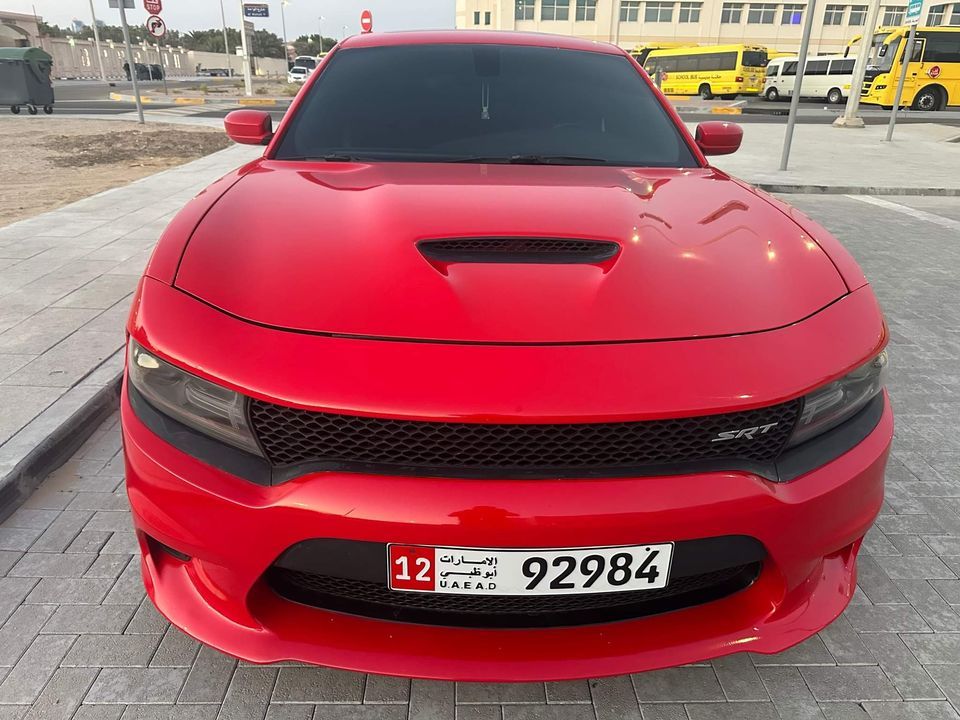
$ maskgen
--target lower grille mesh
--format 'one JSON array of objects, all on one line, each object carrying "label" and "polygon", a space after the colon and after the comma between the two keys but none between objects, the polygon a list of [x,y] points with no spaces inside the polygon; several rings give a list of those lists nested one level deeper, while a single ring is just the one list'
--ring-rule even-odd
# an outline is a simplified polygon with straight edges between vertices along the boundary
[{"label": "lower grille mesh", "polygon": [[274,566],[266,573],[266,581],[281,597],[318,608],[371,617],[426,624],[474,627],[536,627],[580,625],[635,618],[684,608],[718,599],[749,586],[760,573],[761,562],[747,564],[674,579],[663,589],[591,594],[536,596],[477,596],[393,591],[381,583],[322,575]]}]

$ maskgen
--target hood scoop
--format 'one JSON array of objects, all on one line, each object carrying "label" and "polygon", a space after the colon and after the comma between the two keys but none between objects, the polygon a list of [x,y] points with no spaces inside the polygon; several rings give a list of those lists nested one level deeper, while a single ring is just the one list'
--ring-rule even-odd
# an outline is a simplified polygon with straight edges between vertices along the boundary
[{"label": "hood scoop", "polygon": [[546,264],[602,264],[614,258],[621,249],[617,242],[570,238],[526,237],[471,237],[419,241],[417,246],[422,255],[434,264],[444,265],[454,263]]}]

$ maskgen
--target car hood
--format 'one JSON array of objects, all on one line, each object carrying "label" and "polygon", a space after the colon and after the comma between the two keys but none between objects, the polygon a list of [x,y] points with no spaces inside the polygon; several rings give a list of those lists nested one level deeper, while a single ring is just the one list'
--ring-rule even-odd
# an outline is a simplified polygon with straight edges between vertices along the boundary
[{"label": "car hood", "polygon": [[[488,343],[561,343],[635,341],[741,334],[785,326],[813,314],[848,292],[843,280],[822,248],[777,208],[713,169],[667,170],[524,165],[303,163],[264,161],[255,166],[210,209],[187,243],[175,286],[234,316],[260,324],[301,331],[382,338]],[[418,243],[424,240],[484,238],[574,238],[617,243],[612,259],[524,264],[508,256],[495,262],[449,262],[426,257]]]}]

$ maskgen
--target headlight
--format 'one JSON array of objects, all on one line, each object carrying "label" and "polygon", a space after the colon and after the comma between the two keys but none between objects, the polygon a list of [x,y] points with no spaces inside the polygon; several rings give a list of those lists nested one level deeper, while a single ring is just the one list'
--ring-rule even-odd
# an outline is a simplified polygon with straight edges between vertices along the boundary
[{"label": "headlight", "polygon": [[261,451],[247,423],[246,400],[244,396],[188,373],[152,355],[134,341],[130,339],[127,364],[129,381],[156,410],[200,432],[262,457]]},{"label": "headlight", "polygon": [[803,410],[787,446],[798,445],[837,426],[854,415],[883,390],[887,372],[887,354],[884,350],[877,357],[841,378],[807,395],[804,399]]}]

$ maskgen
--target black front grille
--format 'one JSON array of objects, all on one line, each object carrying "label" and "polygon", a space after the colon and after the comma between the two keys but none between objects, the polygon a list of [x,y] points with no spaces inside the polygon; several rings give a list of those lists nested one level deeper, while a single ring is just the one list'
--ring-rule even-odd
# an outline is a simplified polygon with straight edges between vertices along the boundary
[{"label": "black front grille", "polygon": [[568,238],[503,237],[478,237],[420,241],[417,246],[424,256],[433,260],[449,262],[526,263],[597,263],[610,259],[620,250],[616,242]]},{"label": "black front grille", "polygon": [[611,593],[539,596],[478,596],[392,591],[383,583],[318,574],[276,566],[271,567],[266,574],[266,582],[280,597],[313,607],[369,617],[433,625],[473,627],[550,627],[592,624],[637,618],[681,609],[716,600],[748,587],[759,575],[762,564],[758,561],[745,564],[672,579],[665,588]]},{"label": "black front grille", "polygon": [[[795,424],[800,408],[800,400],[749,411],[673,419],[636,422],[561,424],[497,424],[409,421],[308,411],[252,399],[249,412],[253,429],[270,462],[277,467],[309,465],[318,469],[384,470],[398,474],[417,472],[463,476],[507,475],[530,476],[595,476],[608,473],[642,472],[644,468],[662,470],[665,466],[710,463],[717,467],[744,466],[744,470],[772,463],[780,453]],[[762,427],[744,437],[714,441],[722,433]]]}]

